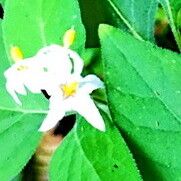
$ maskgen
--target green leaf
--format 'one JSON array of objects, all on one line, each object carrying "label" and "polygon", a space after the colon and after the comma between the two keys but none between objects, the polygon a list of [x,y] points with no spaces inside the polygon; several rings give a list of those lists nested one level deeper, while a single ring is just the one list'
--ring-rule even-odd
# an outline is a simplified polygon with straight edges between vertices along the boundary
[{"label": "green leaf", "polygon": [[172,31],[174,36],[179,49],[181,52],[181,33],[179,29],[180,24],[181,24],[179,20],[181,20],[180,16],[181,10],[181,1],[177,0],[159,0],[163,7],[168,17]]},{"label": "green leaf", "polygon": [[81,56],[84,61],[84,66],[86,67],[90,65],[95,62],[98,58],[100,53],[100,49],[98,48],[88,48],[84,49],[84,50],[81,55]]},{"label": "green leaf", "polygon": [[110,18],[107,11],[106,12],[105,2],[101,0],[91,1],[93,0],[78,0],[80,5],[81,12],[82,18],[82,22],[83,20],[86,30],[86,46],[87,48],[100,46],[99,45],[99,42],[97,30],[100,23],[107,22],[111,19]]},{"label": "green leaf", "polygon": [[20,47],[24,53],[25,57],[33,56],[38,50],[44,46],[55,43],[58,44],[62,44],[62,39],[65,32],[72,27],[76,30],[77,34],[75,42],[72,48],[78,50],[82,50],[84,46],[85,40],[85,32],[81,20],[78,3],[76,0],[58,0],[60,1],[54,0],[50,1],[46,0],[35,0],[33,1],[21,0],[21,2],[18,0],[6,0],[5,13],[3,24],[3,38],[5,43],[5,47],[9,58],[9,50],[12,45],[15,45]]},{"label": "green leaf", "polygon": [[181,31],[181,8],[180,8],[177,14],[176,19],[176,23],[178,27],[179,31]]},{"label": "green leaf", "polygon": [[12,179],[23,168],[34,152],[40,140],[41,135],[42,134],[37,131],[45,115],[41,114],[35,114],[37,115],[29,114],[23,114],[19,112],[8,111],[1,109],[0,112],[0,124],[2,127],[0,130],[0,155],[1,153],[0,162],[0,177],[2,181],[4,181]]},{"label": "green leaf", "polygon": [[10,181],[23,181],[23,176],[21,172],[20,174],[19,174]]},{"label": "green leaf", "polygon": [[142,0],[107,0],[112,8],[113,12],[115,12],[118,16],[126,25],[131,33],[138,39],[143,40],[141,39],[147,40],[154,41],[154,26],[155,16],[158,4],[157,0],[146,0],[148,1]]},{"label": "green leaf", "polygon": [[85,67],[84,70],[84,74],[95,74],[102,78],[103,76],[102,64],[101,49],[99,48],[87,48],[89,49],[84,49],[86,50],[82,53],[81,57],[83,58]]},{"label": "green leaf", "polygon": [[180,55],[159,48],[147,42],[141,42],[130,36],[130,35],[106,25],[102,25],[99,31],[101,39],[102,49],[104,61],[104,66],[106,85],[108,97],[108,104],[110,107],[111,114],[118,127],[120,128],[137,160],[139,168],[143,176],[144,180],[155,180],[159,181],[166,180],[181,180],[181,146],[180,142],[181,134],[181,78],[181,60]]},{"label": "green leaf", "polygon": [[83,22],[86,30],[86,46],[87,48],[100,47],[100,44],[98,36],[98,28],[99,24],[104,23],[110,24],[123,29],[127,30],[127,29],[122,21],[117,16],[112,10],[112,8],[110,8],[110,4],[106,1],[108,0],[98,0],[94,1],[90,0],[77,0],[79,1],[82,19]]},{"label": "green leaf", "polygon": [[6,0],[0,0],[0,5],[1,3],[4,7],[5,1]]},{"label": "green leaf", "polygon": [[133,159],[124,141],[121,136],[117,130],[110,122],[110,120],[105,113],[101,113],[106,121],[106,132],[101,132],[92,127],[82,118],[77,119],[78,125],[77,123],[73,129],[65,139],[61,145],[56,151],[52,159],[50,166],[50,180],[54,181],[58,181],[60,180],[65,181],[69,180],[69,181],[73,180],[80,181],[84,180],[105,181],[109,178],[113,181],[121,180],[130,181],[137,181],[141,179],[137,170]]}]

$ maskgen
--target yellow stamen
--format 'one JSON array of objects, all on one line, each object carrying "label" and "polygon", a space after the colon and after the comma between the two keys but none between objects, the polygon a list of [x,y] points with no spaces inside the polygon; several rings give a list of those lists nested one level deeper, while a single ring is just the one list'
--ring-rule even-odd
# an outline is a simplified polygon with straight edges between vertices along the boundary
[{"label": "yellow stamen", "polygon": [[69,48],[73,43],[75,39],[76,31],[72,28],[68,30],[67,30],[64,35],[63,39],[63,43],[65,47]]},{"label": "yellow stamen", "polygon": [[19,71],[23,71],[28,69],[28,67],[26,66],[20,65],[22,66],[17,67],[18,72]]},{"label": "yellow stamen", "polygon": [[67,97],[72,96],[76,93],[79,83],[77,82],[71,82],[73,83],[66,84],[61,86],[62,92],[63,90],[64,97]]},{"label": "yellow stamen", "polygon": [[10,53],[11,57],[15,63],[16,62],[19,61],[23,59],[23,54],[20,48],[15,46],[13,46],[12,48],[11,46]]}]

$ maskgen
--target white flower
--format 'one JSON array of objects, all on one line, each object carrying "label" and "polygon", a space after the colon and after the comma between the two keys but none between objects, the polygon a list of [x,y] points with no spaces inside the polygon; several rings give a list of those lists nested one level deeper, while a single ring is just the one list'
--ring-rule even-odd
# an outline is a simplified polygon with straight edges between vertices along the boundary
[{"label": "white flower", "polygon": [[[11,51],[13,58],[17,61],[10,68],[6,70],[4,74],[7,80],[6,84],[6,88],[17,104],[21,105],[22,104],[17,95],[17,93],[24,95],[28,94],[27,93],[25,87],[33,93],[41,93],[41,90],[46,89],[47,82],[51,82],[54,76],[59,76],[63,75],[64,76],[69,75],[73,71],[73,67],[75,67],[77,75],[81,73],[83,66],[82,60],[77,53],[67,48],[57,45],[50,45],[39,50],[39,52],[33,57],[25,59],[22,59],[22,54],[20,54],[20,49],[12,47],[14,51]],[[19,54],[21,55],[21,59],[18,58]],[[69,67],[69,69],[66,68]]]},{"label": "white flower", "polygon": [[74,111],[79,113],[81,115],[93,126],[102,131],[105,131],[105,125],[103,120],[96,106],[91,98],[89,94],[94,90],[103,87],[103,82],[99,78],[94,75],[89,75],[84,78],[80,75],[82,71],[83,67],[83,61],[79,55],[75,52],[65,47],[57,45],[52,45],[42,49],[38,52],[36,57],[47,70],[50,76],[47,85],[46,89],[47,93],[51,96],[49,100],[50,102],[48,115],[43,122],[39,130],[40,131],[46,131],[54,127],[58,122],[60,120],[65,116],[66,112],[70,112]]},{"label": "white flower", "polygon": [[25,59],[19,61],[13,65],[8,69],[4,72],[5,77],[7,81],[6,82],[6,88],[10,95],[12,96],[16,103],[21,105],[22,104],[17,95],[17,93],[24,95],[28,94],[27,93],[26,88],[30,90],[33,93],[41,93],[41,88],[42,90],[45,86],[45,79],[46,71],[45,73],[42,67],[41,69],[40,63],[39,65],[37,61],[35,61],[34,57]]},{"label": "white flower", "polygon": [[[6,70],[4,74],[7,80],[6,84],[6,88],[17,104],[22,104],[17,95],[17,93],[24,95],[28,94],[27,93],[25,87],[29,89],[33,93],[41,93],[41,90],[46,89],[47,82],[51,82],[54,76],[59,76],[60,73],[65,76],[71,73],[72,69],[65,69],[68,67],[75,67],[79,75],[82,70],[83,64],[81,64],[81,59],[77,53],[69,49],[73,42],[75,38],[75,31],[73,27],[65,32],[63,39],[64,46],[55,45],[51,45],[40,49],[36,56],[30,58],[24,59],[23,57],[23,53],[19,47],[15,46],[11,47],[10,52],[11,57],[15,64],[11,66],[8,70]],[[76,66],[76,62],[78,62],[78,67]],[[75,65],[72,65],[74,61]]]},{"label": "white flower", "polygon": [[[103,87],[103,83],[97,76],[93,75],[89,75],[85,77],[84,78],[79,75],[75,74],[70,74],[69,77],[65,77],[63,82],[61,78],[59,84],[53,86],[52,84],[50,85],[51,93],[49,111],[47,116],[43,122],[39,130],[40,131],[46,131],[54,127],[58,122],[60,120],[64,117],[66,112],[73,111],[77,112],[81,115],[93,126],[98,129],[102,131],[105,131],[105,125],[103,120],[96,106],[91,98],[89,94],[94,90]],[[47,92],[49,93],[48,89]],[[54,89],[51,88],[54,87]]]},{"label": "white flower", "polygon": [[6,70],[4,74],[7,80],[6,85],[7,90],[17,103],[22,104],[18,97],[17,93],[24,95],[27,95],[26,88],[33,93],[41,93],[41,90],[46,90],[50,96],[50,102],[49,111],[47,116],[43,122],[39,130],[42,131],[46,131],[54,127],[60,119],[61,119],[65,116],[66,112],[73,111],[77,112],[81,115],[93,126],[101,131],[105,131],[105,125],[103,120],[96,106],[90,96],[90,93],[94,90],[103,87],[103,83],[97,76],[93,75],[89,75],[83,78],[80,74],[81,74],[83,67],[83,61],[79,55],[75,52],[69,49],[70,45],[73,43],[75,36],[75,32],[72,28],[65,33],[64,40],[64,46],[52,45],[42,48],[38,52],[34,57],[23,59],[23,55],[19,48],[17,47],[12,48],[11,55],[12,59],[13,59],[17,62],[7,70]]}]

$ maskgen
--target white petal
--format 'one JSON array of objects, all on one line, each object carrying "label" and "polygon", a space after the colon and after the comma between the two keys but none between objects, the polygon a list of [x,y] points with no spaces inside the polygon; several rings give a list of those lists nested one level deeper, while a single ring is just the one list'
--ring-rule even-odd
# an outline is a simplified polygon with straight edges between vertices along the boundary
[{"label": "white petal", "polygon": [[7,90],[11,90],[10,89],[22,95],[27,95],[26,89],[25,88],[23,84],[23,82],[16,80],[18,81],[8,80],[7,81],[6,86]]},{"label": "white petal", "polygon": [[13,98],[16,103],[20,105],[22,105],[22,104],[17,95],[15,91],[12,87],[7,84],[6,83],[6,88],[8,92]]},{"label": "white petal", "polygon": [[69,58],[69,54],[67,49],[61,46],[57,45],[52,45],[45,47],[41,49],[40,50],[37,54],[36,57],[37,61],[41,62],[41,63],[46,69],[52,73],[55,73],[56,75],[63,76],[67,74],[70,74],[72,67],[72,66],[71,62]]},{"label": "white petal", "polygon": [[59,121],[60,120],[64,117],[65,113],[64,115],[64,112],[58,111],[57,109],[55,110],[51,109],[53,110],[49,110],[48,115],[47,115],[39,129],[39,131],[43,132],[47,131],[56,126],[56,125]]},{"label": "white petal", "polygon": [[48,113],[40,128],[39,127],[39,131],[40,131],[44,132],[49,130],[55,126],[56,126],[57,123],[64,117],[65,113],[64,109],[61,108],[63,108],[62,106],[64,105],[60,104],[62,102],[60,101],[57,102],[57,99],[59,98],[55,97],[51,97],[50,100],[50,108]]},{"label": "white petal", "polygon": [[33,93],[41,93],[41,90],[46,89],[47,85],[48,84],[51,82],[48,82],[47,75],[45,73],[39,72],[32,72],[32,74],[27,74],[26,77],[25,77],[23,82],[26,87]]},{"label": "white petal", "polygon": [[73,74],[77,74],[80,75],[82,73],[83,67],[84,66],[82,58],[74,51],[73,51],[69,49],[69,54],[70,58],[74,61],[72,62],[73,64]]},{"label": "white petal", "polygon": [[84,92],[88,94],[89,94],[94,90],[98,89],[99,88],[103,88],[104,86],[103,82],[95,75],[88,75],[82,79],[80,83],[80,91]]},{"label": "white petal", "polygon": [[94,127],[102,131],[105,131],[105,125],[102,116],[100,114],[98,109],[89,95],[79,95],[74,99],[74,103],[71,105],[73,110],[78,112],[81,115]]},{"label": "white petal", "polygon": [[40,62],[36,61],[36,57],[35,56],[30,58],[25,59],[20,62],[19,62],[15,65],[20,66],[21,65],[29,67],[28,68],[27,72],[28,71],[30,71],[28,70],[33,71],[38,71],[42,68],[42,64],[41,66]]},{"label": "white petal", "polygon": [[8,92],[13,98],[17,104],[22,105],[22,104],[18,97],[16,93],[23,94],[21,95],[26,95],[27,93],[25,88],[22,82],[18,80],[11,79],[7,79],[6,88]]},{"label": "white petal", "polygon": [[[7,70],[6,70],[4,74],[7,80],[7,84],[9,85],[9,88],[11,88],[18,93],[21,94],[25,95],[26,93],[26,89],[25,91],[24,86],[28,88],[31,92],[36,93],[41,93],[41,90],[46,88],[46,82],[45,84],[47,72],[45,72],[44,73],[43,68],[40,64],[40,62],[36,61],[36,59],[32,57],[33,58],[24,59],[24,60],[13,65]],[[23,66],[27,67],[27,69],[19,71],[17,70],[19,66]]]}]

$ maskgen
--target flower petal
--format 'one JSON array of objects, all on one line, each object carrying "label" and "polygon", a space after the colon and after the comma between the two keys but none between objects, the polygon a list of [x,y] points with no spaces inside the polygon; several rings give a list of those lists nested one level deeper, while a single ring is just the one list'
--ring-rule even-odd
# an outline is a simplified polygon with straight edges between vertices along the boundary
[{"label": "flower petal", "polygon": [[27,73],[24,78],[23,83],[32,93],[41,93],[41,90],[46,89],[48,85],[49,82],[50,84],[50,80],[48,83],[48,79],[46,73],[38,72],[32,72],[32,74],[29,74]]},{"label": "flower petal", "polygon": [[47,131],[56,126],[56,125],[59,121],[59,120],[63,118],[64,114],[65,113],[60,113],[62,112],[55,110],[57,111],[53,110],[49,110],[48,115],[47,115],[39,129],[39,131],[43,132]]},{"label": "flower petal", "polygon": [[98,89],[99,88],[104,88],[104,83],[95,75],[88,75],[82,79],[80,83],[80,91],[85,93],[89,94],[94,90]]},{"label": "flower petal", "polygon": [[10,84],[6,84],[6,88],[8,92],[12,97],[17,104],[22,105],[22,104],[15,91],[14,88],[12,88]]},{"label": "flower petal", "polygon": [[52,110],[54,109],[50,110],[49,109],[48,115],[47,115],[39,129],[39,131],[44,132],[49,130],[56,126],[56,125],[59,121],[60,120],[64,117],[65,114],[63,114],[65,113],[57,110]]},{"label": "flower petal", "polygon": [[39,131],[44,132],[49,130],[55,126],[59,121],[60,120],[64,117],[65,113],[61,99],[58,99],[60,98],[56,96],[52,96],[50,99],[50,102],[49,111],[40,128],[39,127]]},{"label": "flower petal", "polygon": [[78,97],[77,95],[75,99],[74,97],[74,101],[71,106],[73,111],[76,111],[81,115],[94,127],[102,131],[105,131],[105,125],[103,119],[98,110],[98,109],[89,95],[79,95]]},{"label": "flower petal", "polygon": [[69,53],[68,49],[65,48],[61,46],[57,45],[52,45],[45,47],[39,50],[39,51],[35,57],[36,57],[37,61],[39,61],[42,65],[43,67],[47,69],[47,71],[55,74],[59,76],[60,77],[65,75],[70,74],[72,67],[71,61],[70,61],[69,57]]},{"label": "flower petal", "polygon": [[68,48],[69,56],[72,60],[73,66],[73,72],[71,73],[79,75],[82,73],[83,67],[84,66],[82,58],[77,54],[79,53],[76,53],[76,52],[69,49]]},{"label": "flower petal", "polygon": [[32,57],[33,58],[29,58],[22,60],[24,61],[17,62],[17,63],[13,65],[4,72],[4,74],[7,80],[6,87],[9,93],[13,96],[15,100],[19,102],[15,93],[13,92],[16,92],[23,95],[26,95],[26,91],[25,87],[27,87],[31,92],[36,93],[41,93],[41,89],[45,89],[46,87],[45,81],[46,81],[45,75],[48,74],[44,72],[39,62],[38,62]]},{"label": "flower petal", "polygon": [[[16,74],[11,73],[8,69],[5,73],[6,79],[7,79],[6,84],[6,88],[8,92],[13,98],[17,104],[22,105],[22,104],[18,97],[16,93],[23,94],[21,95],[26,95],[27,93],[23,83],[22,79],[18,79],[18,76],[17,78]],[[8,74],[7,72],[8,70]]]},{"label": "flower petal", "polygon": [[7,80],[6,87],[7,91],[10,92],[8,91],[12,90],[22,95],[27,95],[26,89],[25,88],[22,82],[20,81],[16,81],[16,82],[12,80]]}]

